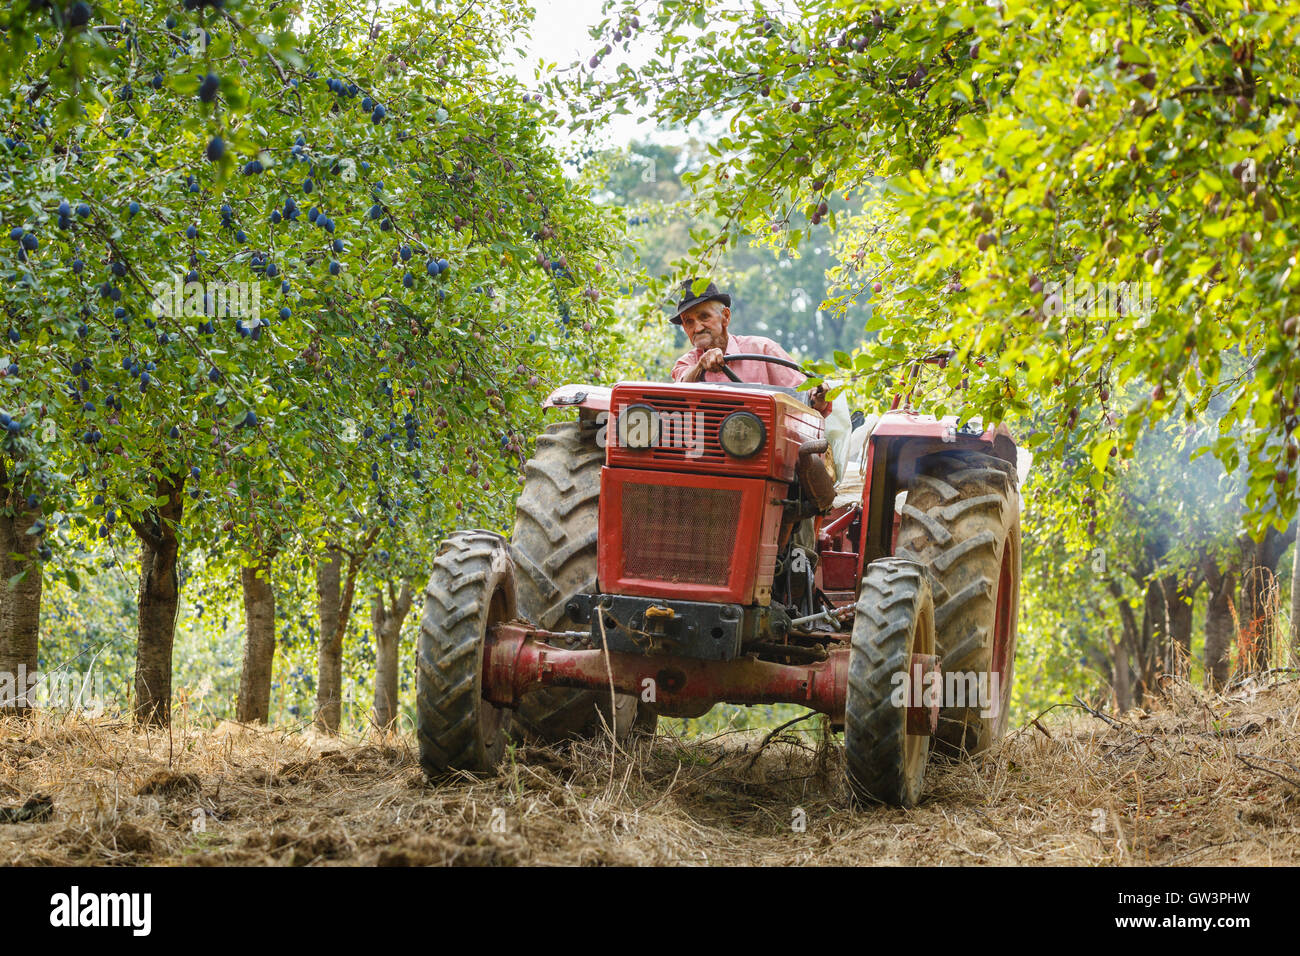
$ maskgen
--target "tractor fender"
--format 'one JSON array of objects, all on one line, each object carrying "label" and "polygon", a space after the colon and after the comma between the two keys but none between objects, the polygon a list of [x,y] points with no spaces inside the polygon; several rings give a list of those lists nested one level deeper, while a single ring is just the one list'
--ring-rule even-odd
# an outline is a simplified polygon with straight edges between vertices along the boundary
[{"label": "tractor fender", "polygon": [[870,435],[871,440],[906,437],[925,439],[936,439],[951,444],[983,443],[990,446],[993,454],[1013,464],[1017,464],[1016,445],[1007,426],[1003,424],[985,428],[981,423],[972,428],[975,422],[959,423],[955,415],[937,419],[929,415],[916,414],[904,411],[892,411],[883,414]]},{"label": "tractor fender", "polygon": [[1026,477],[1032,456],[1017,446],[1007,426],[1000,423],[990,427],[977,420],[961,424],[953,415],[941,419],[903,409],[884,412],[871,430],[862,452],[862,513],[865,517],[859,556],[859,580],[868,561],[893,552],[893,535],[898,529],[898,514],[895,510],[920,458],[932,452],[963,448],[982,452],[1007,462],[1015,468],[1018,486]]},{"label": "tractor fender", "polygon": [[566,384],[557,388],[550,393],[543,403],[542,408],[577,408],[593,411],[609,411],[611,406],[611,387],[575,384]]},{"label": "tractor fender", "polygon": [[868,444],[880,446],[888,442],[896,456],[910,440],[915,440],[917,451],[937,440],[949,447],[978,447],[1016,467],[1020,483],[1024,482],[1032,456],[1018,447],[1008,427],[1001,423],[987,428],[979,419],[962,424],[954,415],[938,419],[932,416],[901,410],[885,412],[871,431]]}]

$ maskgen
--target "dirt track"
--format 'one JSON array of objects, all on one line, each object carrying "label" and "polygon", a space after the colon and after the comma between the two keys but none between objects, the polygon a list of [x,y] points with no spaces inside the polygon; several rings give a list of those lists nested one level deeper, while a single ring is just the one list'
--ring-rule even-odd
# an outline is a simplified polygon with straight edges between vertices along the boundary
[{"label": "dirt track", "polygon": [[1167,708],[1151,715],[1130,714],[1118,728],[1075,710],[1067,723],[1046,718],[1009,738],[981,764],[931,764],[925,801],[913,811],[847,808],[839,744],[820,749],[814,736],[780,738],[754,757],[763,735],[751,731],[695,742],[660,736],[629,757],[594,743],[564,750],[520,749],[498,779],[425,783],[407,738],[350,745],[300,732],[252,731],[233,725],[147,736],[118,722],[0,720],[0,807],[16,807],[40,792],[53,798],[53,813],[47,820],[0,825],[0,864],[189,864],[754,864],[1288,864],[1300,864],[1300,683],[1292,682],[1232,698],[1210,698],[1188,687],[1177,688]]}]

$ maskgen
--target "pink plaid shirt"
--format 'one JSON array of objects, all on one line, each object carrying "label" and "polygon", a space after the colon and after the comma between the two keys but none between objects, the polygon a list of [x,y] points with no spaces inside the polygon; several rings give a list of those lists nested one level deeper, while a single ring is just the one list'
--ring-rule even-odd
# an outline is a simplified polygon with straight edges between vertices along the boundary
[{"label": "pink plaid shirt", "polygon": [[[743,382],[774,385],[795,388],[805,380],[805,376],[798,372],[780,365],[766,362],[747,360],[727,364]],[[760,336],[729,334],[724,354],[757,353],[793,360],[774,340]],[[672,378],[678,382],[699,362],[704,350],[696,348],[679,358],[672,371]],[[702,376],[701,381],[726,382],[731,381],[724,373],[709,371]]]}]

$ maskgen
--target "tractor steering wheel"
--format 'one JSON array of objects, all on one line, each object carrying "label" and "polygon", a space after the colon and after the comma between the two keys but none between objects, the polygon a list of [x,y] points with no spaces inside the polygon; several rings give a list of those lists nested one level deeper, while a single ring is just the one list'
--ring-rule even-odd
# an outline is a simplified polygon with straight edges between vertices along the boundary
[{"label": "tractor steering wheel", "polygon": [[808,373],[796,362],[775,356],[759,353],[735,353],[728,355],[724,355],[722,372],[732,381],[738,383],[743,382],[739,377],[726,363],[733,361],[743,361],[748,360],[763,361],[787,367],[799,372],[807,377]]}]

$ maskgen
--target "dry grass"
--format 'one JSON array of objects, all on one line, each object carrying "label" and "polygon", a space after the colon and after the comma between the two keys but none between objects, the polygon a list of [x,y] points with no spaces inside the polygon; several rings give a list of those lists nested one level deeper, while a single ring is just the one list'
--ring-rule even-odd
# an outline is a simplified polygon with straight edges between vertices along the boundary
[{"label": "dry grass", "polygon": [[[1076,710],[1067,720],[1044,719],[1013,734],[981,763],[932,763],[925,801],[914,810],[847,809],[839,743],[820,748],[811,736],[782,735],[754,758],[763,734],[746,731],[694,742],[662,736],[612,756],[606,744],[515,751],[499,777],[426,783],[407,737],[349,744],[299,731],[253,730],[235,725],[149,736],[120,723],[37,717],[31,721],[0,720],[0,806],[18,806],[40,792],[52,796],[54,813],[47,821],[0,825],[0,865],[273,864],[750,864],[1300,864],[1300,683],[1293,681],[1227,697],[1212,697],[1187,685],[1172,687],[1167,705],[1150,714],[1132,713],[1114,724]],[[792,827],[801,810],[807,821],[803,833]]]}]

